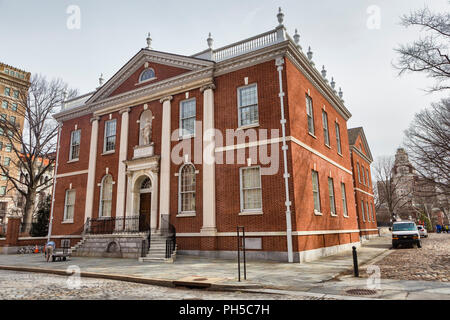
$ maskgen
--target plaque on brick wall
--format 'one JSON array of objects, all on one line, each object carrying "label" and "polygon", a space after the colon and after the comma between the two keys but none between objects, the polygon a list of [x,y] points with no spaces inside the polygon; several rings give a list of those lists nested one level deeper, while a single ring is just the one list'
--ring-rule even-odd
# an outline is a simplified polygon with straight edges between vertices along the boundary
[{"label": "plaque on brick wall", "polygon": [[246,238],[245,241],[245,245],[246,249],[253,250],[262,250],[262,238]]}]

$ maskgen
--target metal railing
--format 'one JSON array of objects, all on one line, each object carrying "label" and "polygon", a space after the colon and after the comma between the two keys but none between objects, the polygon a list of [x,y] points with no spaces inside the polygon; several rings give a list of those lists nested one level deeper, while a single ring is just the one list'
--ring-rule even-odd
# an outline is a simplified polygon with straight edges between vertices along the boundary
[{"label": "metal railing", "polygon": [[150,231],[150,227],[147,223],[142,223],[142,219],[138,216],[134,216],[132,217],[117,217],[99,218],[88,218],[84,228],[84,234],[91,235],[97,235],[120,234],[128,234],[148,232]]},{"label": "metal railing", "polygon": [[162,215],[161,218],[161,233],[169,237],[166,240],[166,251],[165,255],[166,259],[170,258],[175,250],[176,248],[176,228],[170,223],[169,216],[167,215]]}]

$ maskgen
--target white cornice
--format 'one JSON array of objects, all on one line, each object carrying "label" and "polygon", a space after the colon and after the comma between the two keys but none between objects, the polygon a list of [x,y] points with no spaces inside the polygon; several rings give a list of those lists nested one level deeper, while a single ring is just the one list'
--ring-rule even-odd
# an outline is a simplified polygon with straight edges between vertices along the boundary
[{"label": "white cornice", "polygon": [[373,160],[368,157],[359,150],[356,146],[353,145],[349,147],[352,149],[350,150],[354,151],[361,157],[369,163],[369,165],[372,164]]}]

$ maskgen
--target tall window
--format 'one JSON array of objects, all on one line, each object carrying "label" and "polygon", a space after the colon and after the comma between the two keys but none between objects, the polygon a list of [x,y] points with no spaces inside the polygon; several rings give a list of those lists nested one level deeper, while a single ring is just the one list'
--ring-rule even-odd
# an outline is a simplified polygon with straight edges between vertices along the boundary
[{"label": "tall window", "polygon": [[196,196],[196,178],[195,167],[191,164],[187,164],[182,166],[180,170],[179,181],[179,212],[182,213],[188,213],[188,212],[192,213],[196,211],[195,194]]},{"label": "tall window", "polygon": [[313,135],[315,134],[314,122],[313,105],[312,98],[308,95],[306,95],[306,105],[307,111],[308,129],[309,133]]},{"label": "tall window", "polygon": [[4,90],[4,95],[9,96],[10,96],[10,88],[5,87]]},{"label": "tall window", "polygon": [[6,186],[1,186],[0,189],[0,196],[4,196],[6,193]]},{"label": "tall window", "polygon": [[8,109],[8,101],[2,101],[2,108],[4,109]]},{"label": "tall window", "polygon": [[360,167],[359,163],[358,162],[357,164],[357,168],[358,178],[359,183],[361,183]]},{"label": "tall window", "polygon": [[[16,103],[12,103],[12,109],[11,107],[12,111],[17,111],[18,107],[18,104]],[[6,107],[7,109],[7,106]]]},{"label": "tall window", "polygon": [[262,211],[262,197],[261,176],[259,167],[248,167],[240,169],[240,178],[241,200],[241,212]]},{"label": "tall window", "polygon": [[155,73],[153,69],[151,68],[147,68],[141,73],[140,77],[139,82],[142,82],[155,78]]},{"label": "tall window", "polygon": [[71,140],[70,155],[69,160],[75,160],[79,158],[80,144],[81,130],[76,130],[78,131],[73,131],[71,134]]},{"label": "tall window", "polygon": [[324,110],[322,113],[323,126],[324,134],[324,141],[327,146],[330,146],[330,139],[328,125],[328,117],[326,112]]},{"label": "tall window", "polygon": [[73,221],[74,215],[74,209],[76,197],[76,190],[67,190],[66,193],[65,202],[64,217],[64,221]]},{"label": "tall window", "polygon": [[182,101],[180,105],[180,137],[192,137],[195,133],[196,107],[196,99],[190,99],[192,100]]},{"label": "tall window", "polygon": [[320,212],[321,211],[320,200],[319,180],[318,173],[317,171],[312,171],[312,179],[313,193],[314,205],[314,209],[316,212]]},{"label": "tall window", "polygon": [[338,123],[336,122],[335,124],[336,136],[338,152],[340,154],[342,154],[341,140],[340,135],[340,127]]},{"label": "tall window", "polygon": [[368,202],[366,202],[366,211],[365,209],[367,217],[367,221],[370,222],[370,217],[368,207]]},{"label": "tall window", "polygon": [[116,140],[116,121],[115,119],[113,120],[107,121],[105,125],[105,131],[104,148],[104,152],[114,151],[115,150]]},{"label": "tall window", "polygon": [[365,184],[365,169],[362,165],[361,167],[362,171],[362,183]]},{"label": "tall window", "polygon": [[112,205],[113,182],[112,176],[111,175],[107,175],[102,179],[101,188],[100,210],[99,215],[101,217],[111,217]]},{"label": "tall window", "polygon": [[248,86],[238,89],[238,109],[239,127],[244,126],[251,125],[259,123],[258,100],[258,95],[257,84],[252,85]]},{"label": "tall window", "polygon": [[14,116],[10,116],[10,123],[14,125],[15,125],[16,121],[16,117]]},{"label": "tall window", "polygon": [[345,184],[343,183],[341,183],[342,202],[343,208],[343,215],[346,217],[348,217],[347,203],[346,198],[346,191]]},{"label": "tall window", "polygon": [[4,162],[4,166],[9,166],[10,164],[11,159],[9,157],[5,157]]},{"label": "tall window", "polygon": [[19,91],[18,90],[14,90],[13,93],[13,97],[17,99],[19,96]]},{"label": "tall window", "polygon": [[330,211],[332,215],[336,215],[335,195],[334,190],[334,182],[332,178],[328,178],[329,195],[330,201]]},{"label": "tall window", "polygon": [[366,176],[367,182],[367,186],[370,187],[370,186],[371,179],[369,175],[369,171],[367,168],[366,170]]},{"label": "tall window", "polygon": [[363,222],[367,221],[365,219],[364,207],[364,203],[365,202],[361,201],[361,212],[363,220]]}]

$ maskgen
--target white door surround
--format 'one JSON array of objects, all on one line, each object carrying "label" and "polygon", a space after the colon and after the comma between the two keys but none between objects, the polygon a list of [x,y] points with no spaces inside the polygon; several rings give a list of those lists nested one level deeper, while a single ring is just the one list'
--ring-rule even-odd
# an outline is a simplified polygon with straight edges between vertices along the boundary
[{"label": "white door surround", "polygon": [[154,157],[142,158],[124,162],[127,166],[127,194],[126,217],[139,217],[140,213],[140,199],[142,182],[147,178],[149,178],[151,182],[151,188],[146,190],[145,193],[151,193],[151,219],[150,223],[152,232],[158,228],[158,212],[157,208],[158,204],[159,166],[159,156],[152,156]]}]

